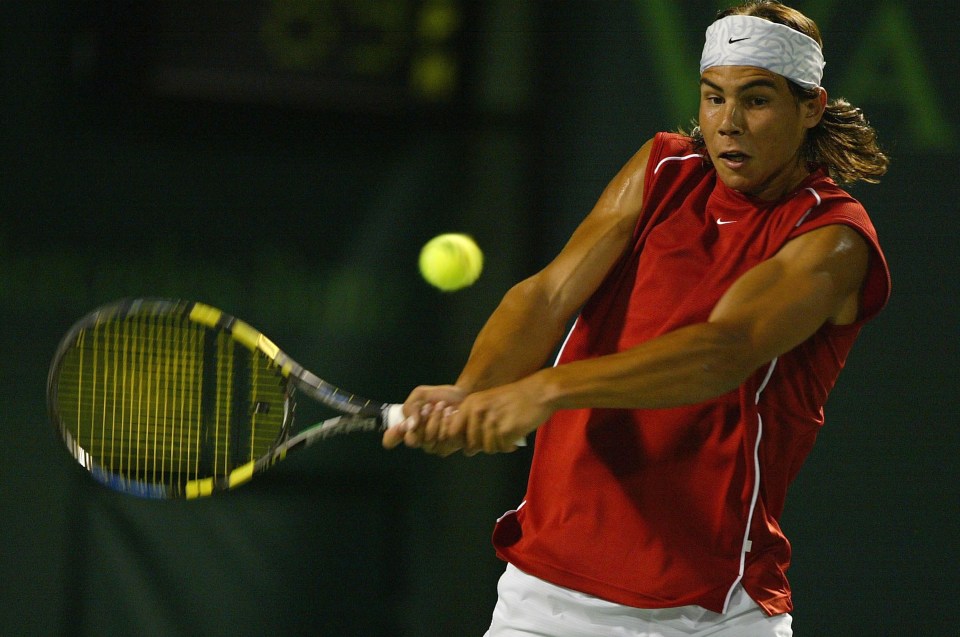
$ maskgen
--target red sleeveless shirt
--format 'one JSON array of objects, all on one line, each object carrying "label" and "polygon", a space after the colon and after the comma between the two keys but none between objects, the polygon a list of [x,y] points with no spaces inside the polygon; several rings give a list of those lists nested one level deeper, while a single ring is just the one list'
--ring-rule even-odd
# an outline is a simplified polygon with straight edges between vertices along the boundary
[{"label": "red sleeveless shirt", "polygon": [[662,132],[656,136],[647,168],[644,205],[631,248],[583,308],[560,353],[557,364],[621,351],[677,328],[706,320],[715,304],[736,279],[801,234],[829,224],[844,224],[860,232],[873,251],[858,322],[847,326],[825,325],[801,345],[754,372],[737,390],[696,405],[656,410],[590,409],[559,411],[538,430],[526,497],[520,507],[499,519],[493,536],[498,555],[528,573],[561,586],[637,608],[661,608],[695,604],[722,613],[737,583],[770,615],[792,610],[787,572],[791,546],[778,525],[788,487],[810,451],[823,420],[823,405],[862,326],[885,306],[889,293],[889,272],[873,226],[862,205],[833,183],[822,170],[812,174],[792,193],[778,202],[760,201],[727,188],[685,137]]}]

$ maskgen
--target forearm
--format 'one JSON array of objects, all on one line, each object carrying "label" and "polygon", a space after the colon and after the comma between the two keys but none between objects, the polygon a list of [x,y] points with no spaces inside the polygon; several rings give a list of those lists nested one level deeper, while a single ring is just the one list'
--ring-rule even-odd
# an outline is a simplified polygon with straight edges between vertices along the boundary
[{"label": "forearm", "polygon": [[702,323],[677,330],[620,353],[575,362],[543,370],[533,380],[542,386],[542,395],[552,410],[583,408],[663,408],[697,403],[730,391],[740,385],[760,363],[749,356],[747,340],[735,332],[710,323]]},{"label": "forearm", "polygon": [[515,285],[506,295],[477,336],[467,362],[456,383],[468,393],[499,386],[527,376],[542,368],[562,338],[568,317],[555,310],[539,289],[532,278]]},{"label": "forearm", "polygon": [[[667,333],[621,353],[580,361],[541,372],[536,379],[545,401],[554,409],[587,407],[660,408],[700,402],[733,390],[764,363],[796,347],[817,331],[824,323],[838,316],[853,320],[867,263],[866,244],[852,231],[841,226],[828,226],[791,241],[777,256],[753,267],[729,288],[714,307],[707,322],[692,325]],[[843,309],[852,307],[851,317],[843,314]]]}]

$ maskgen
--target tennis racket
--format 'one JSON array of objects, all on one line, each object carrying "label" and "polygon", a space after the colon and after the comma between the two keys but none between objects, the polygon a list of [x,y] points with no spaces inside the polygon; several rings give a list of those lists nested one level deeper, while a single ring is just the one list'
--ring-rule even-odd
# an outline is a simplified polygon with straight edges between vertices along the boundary
[{"label": "tennis racket", "polygon": [[[181,300],[139,299],[118,301],[89,313],[75,324],[60,342],[48,375],[48,409],[71,454],[101,483],[114,489],[142,497],[171,499],[207,496],[237,487],[285,458],[288,453],[330,436],[359,431],[379,431],[403,421],[402,406],[364,399],[339,389],[306,370],[250,325],[209,305]],[[296,390],[343,414],[295,434],[293,423]]]}]

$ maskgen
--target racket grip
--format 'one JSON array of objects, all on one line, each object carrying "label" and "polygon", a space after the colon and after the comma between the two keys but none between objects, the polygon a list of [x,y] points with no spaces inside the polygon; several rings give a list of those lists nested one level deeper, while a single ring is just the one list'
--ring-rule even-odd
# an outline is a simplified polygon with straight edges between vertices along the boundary
[{"label": "racket grip", "polygon": [[397,426],[405,420],[405,416],[402,409],[402,404],[386,404],[382,410],[384,427],[386,429]]}]

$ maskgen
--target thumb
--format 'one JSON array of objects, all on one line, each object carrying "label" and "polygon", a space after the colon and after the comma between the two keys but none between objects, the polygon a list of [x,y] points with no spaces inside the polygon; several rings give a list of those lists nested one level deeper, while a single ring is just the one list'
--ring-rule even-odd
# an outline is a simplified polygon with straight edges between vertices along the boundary
[{"label": "thumb", "polygon": [[385,430],[382,437],[382,444],[385,449],[392,449],[399,445],[403,441],[406,430],[402,423],[399,425],[390,427]]}]

